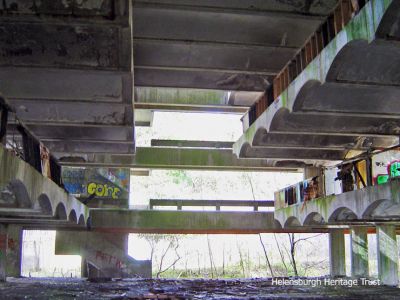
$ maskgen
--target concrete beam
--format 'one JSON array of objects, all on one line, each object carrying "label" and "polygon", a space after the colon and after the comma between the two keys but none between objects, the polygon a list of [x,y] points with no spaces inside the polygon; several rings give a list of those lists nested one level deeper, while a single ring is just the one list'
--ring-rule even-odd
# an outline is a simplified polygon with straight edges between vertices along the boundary
[{"label": "concrete beam", "polygon": [[370,148],[376,148],[380,147],[387,148],[398,144],[398,137],[371,137],[349,136],[340,136],[304,134],[292,134],[278,133],[264,132],[255,136],[253,142],[253,147],[274,148],[282,147],[291,148],[306,149],[339,150],[349,149],[366,150]]},{"label": "concrete beam", "polygon": [[218,113],[244,113],[248,111],[248,107],[242,106],[218,105],[198,105],[184,104],[150,103],[135,103],[135,115],[137,110],[150,111],[170,111],[193,112]]},{"label": "concrete beam", "polygon": [[[337,4],[337,0],[329,0],[322,2],[309,4],[306,0],[297,0],[289,2],[283,2],[279,0],[271,0],[267,1],[251,0],[245,2],[241,1],[223,0],[216,2],[212,0],[207,0],[200,3],[196,0],[181,0],[177,3],[187,6],[189,8],[193,7],[194,8],[202,5],[209,8],[229,9],[253,11],[270,11],[294,14],[328,15],[333,10]],[[171,0],[142,0],[139,2],[153,4],[159,3],[168,4],[175,4],[178,2]]]},{"label": "concrete beam", "polygon": [[373,116],[398,118],[400,113],[400,104],[397,100],[400,96],[400,86],[369,85],[353,83],[347,83],[327,82],[322,85],[316,81],[307,84],[302,88],[293,107],[293,111],[300,112],[327,113],[340,115],[343,114],[348,115],[352,114],[356,116],[361,115],[373,115]]},{"label": "concrete beam", "polygon": [[218,72],[214,72],[201,69],[197,70],[191,69],[191,70],[149,69],[145,69],[135,69],[134,74],[135,82],[135,86],[144,87],[164,87],[185,88],[226,90],[231,91],[258,91],[262,92],[269,86],[273,79],[273,76],[252,74],[244,74],[238,71],[237,73]]},{"label": "concrete beam", "polygon": [[219,148],[232,149],[233,142],[208,141],[182,140],[170,140],[152,139],[151,142],[151,146],[154,147],[169,147],[190,148]]},{"label": "concrete beam", "polygon": [[288,47],[277,47],[236,45],[227,43],[211,43],[194,41],[190,42],[176,40],[154,39],[138,39],[134,39],[135,63],[135,68],[143,68],[147,67],[160,68],[185,68],[200,69],[218,72],[249,73],[264,75],[272,75],[277,74],[296,53],[296,48]]},{"label": "concrete beam", "polygon": [[179,210],[186,206],[212,206],[217,208],[218,211],[222,207],[232,206],[241,207],[251,207],[255,209],[253,210],[258,210],[258,207],[274,207],[274,201],[268,200],[197,200],[175,199],[150,199],[149,206],[151,210],[155,206],[176,206]]},{"label": "concrete beam", "polygon": [[270,132],[285,133],[306,134],[311,133],[317,135],[351,136],[370,136],[374,137],[379,136],[396,136],[400,134],[400,121],[397,119],[386,119],[377,114],[372,119],[370,115],[365,117],[361,116],[356,117],[343,115],[339,117],[321,114],[315,115],[312,118],[312,122],[310,122],[310,116],[303,113],[290,113],[287,111],[283,111],[273,119],[269,128]]},{"label": "concrete beam", "polygon": [[[0,65],[56,67],[79,68],[106,70],[119,70],[130,71],[130,57],[125,55],[121,55],[125,48],[130,49],[129,31],[128,27],[124,30],[118,26],[82,23],[76,25],[69,23],[56,23],[50,24],[46,22],[24,22],[12,20],[14,21],[9,20],[0,22],[0,30],[3,33],[0,40],[0,47],[4,50],[4,54],[0,58]],[[125,34],[126,39],[122,38]]]},{"label": "concrete beam", "polygon": [[134,210],[119,210],[91,209],[91,222],[93,230],[103,230],[133,232],[176,233],[245,233],[271,232],[276,229],[274,223],[273,212],[203,212],[181,211]]},{"label": "concrete beam", "polygon": [[389,285],[397,287],[399,283],[398,272],[398,266],[399,258],[397,241],[396,236],[396,230],[395,226],[391,225],[387,226],[383,225],[379,225],[377,228],[377,242],[378,264],[378,274],[382,284]]},{"label": "concrete beam", "polygon": [[127,16],[127,5],[122,0],[120,4],[115,1],[101,0],[90,2],[67,2],[60,0],[53,0],[49,2],[44,1],[36,3],[34,0],[6,0],[0,5],[0,9],[3,14],[18,15],[28,16],[37,15],[41,16],[45,15],[80,18],[83,17],[86,19],[93,19],[97,21],[109,22],[113,22],[121,16]]},{"label": "concrete beam", "polygon": [[132,110],[132,105],[108,102],[78,101],[42,100],[14,100],[12,99],[8,101],[11,106],[14,107],[18,117],[26,123],[40,123],[49,124],[66,123],[99,125],[103,124],[108,125],[133,125]]},{"label": "concrete beam", "polygon": [[344,229],[334,229],[329,234],[329,249],[330,271],[330,277],[337,277],[346,276],[345,249]]},{"label": "concrete beam", "polygon": [[280,160],[284,159],[307,160],[326,160],[339,161],[345,158],[346,152],[342,150],[314,149],[291,148],[259,148],[245,147],[240,153],[240,158],[254,158],[275,159]]},{"label": "concrete beam", "polygon": [[195,111],[196,107],[207,106],[213,107],[218,106],[228,107],[230,106],[248,108],[264,94],[261,92],[229,92],[218,90],[185,89],[170,88],[141,87],[135,87],[135,109],[136,105],[148,103],[153,105],[158,104],[168,104],[192,106]]},{"label": "concrete beam", "polygon": [[367,278],[369,275],[369,269],[368,265],[369,260],[368,255],[368,244],[367,227],[351,227],[350,241],[351,253],[350,258],[351,256],[351,276],[356,277]]},{"label": "concrete beam", "polygon": [[[118,141],[131,142],[133,145],[133,128],[128,126],[100,125],[85,124],[85,126],[78,124],[67,123],[57,124],[44,124],[29,122],[25,125],[40,139],[54,139],[66,141],[70,139],[73,140],[107,141]],[[9,134],[17,133],[16,125],[11,123],[8,127]]]},{"label": "concrete beam", "polygon": [[[169,39],[192,40],[226,42],[244,44],[275,45],[284,45],[296,47],[300,47],[308,37],[316,28],[320,23],[322,19],[310,17],[305,18],[301,15],[287,15],[279,13],[258,11],[243,11],[224,9],[203,8],[198,6],[193,8],[182,5],[150,5],[134,3],[133,16],[134,23],[133,32],[134,38],[144,38],[148,37]],[[191,26],[184,26],[190,22]]]},{"label": "concrete beam", "polygon": [[120,153],[129,154],[134,153],[135,149],[134,145],[132,142],[120,140],[118,141],[102,141],[101,138],[98,140],[72,140],[54,139],[50,139],[45,137],[40,139],[45,146],[49,148],[52,152],[77,153],[77,155],[80,153]]},{"label": "concrete beam", "polygon": [[290,162],[287,166],[276,167],[273,161],[258,159],[239,159],[228,149],[183,149],[159,147],[137,147],[135,155],[109,155],[97,154],[89,155],[83,152],[80,156],[86,161],[77,162],[76,160],[69,160],[68,157],[72,155],[68,153],[54,153],[58,158],[65,157],[61,160],[61,164],[73,166],[120,166],[151,169],[155,168],[164,169],[198,169],[221,170],[251,170],[255,171],[259,170],[292,171],[297,172],[299,167],[297,163],[291,166]]},{"label": "concrete beam", "polygon": [[134,91],[135,105],[142,103],[174,104],[187,105],[208,105],[215,106],[220,105],[225,106],[229,105],[228,92],[217,90],[186,89],[147,87],[135,87]]},{"label": "concrete beam", "polygon": [[132,104],[132,87],[133,81],[130,72],[108,71],[73,70],[69,69],[43,68],[2,67],[0,70],[0,88],[3,96],[10,100],[17,99],[27,100],[30,99],[35,100],[39,99],[46,100],[70,100],[74,101],[78,100],[100,102],[104,101],[116,103],[121,102]]}]

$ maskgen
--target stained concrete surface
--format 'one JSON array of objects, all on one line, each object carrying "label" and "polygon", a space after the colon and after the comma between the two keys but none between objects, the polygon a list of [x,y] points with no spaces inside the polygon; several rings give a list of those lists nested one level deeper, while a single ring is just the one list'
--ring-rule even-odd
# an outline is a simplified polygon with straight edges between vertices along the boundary
[{"label": "stained concrete surface", "polygon": [[400,299],[400,288],[380,286],[355,286],[351,287],[341,286],[330,287],[326,286],[286,286],[272,285],[271,279],[260,278],[256,279],[238,279],[224,280],[198,279],[194,280],[156,279],[133,279],[115,280],[108,282],[89,282],[83,279],[55,278],[8,278],[8,283],[0,283],[0,299],[7,299],[375,299]]}]

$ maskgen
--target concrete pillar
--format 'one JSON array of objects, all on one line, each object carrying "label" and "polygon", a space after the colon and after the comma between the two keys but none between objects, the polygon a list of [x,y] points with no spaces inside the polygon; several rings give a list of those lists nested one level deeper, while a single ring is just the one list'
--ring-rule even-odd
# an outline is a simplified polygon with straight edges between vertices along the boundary
[{"label": "concrete pillar", "polygon": [[377,244],[378,266],[378,270],[379,278],[382,284],[394,286],[398,286],[398,260],[399,260],[395,226],[391,225],[382,225],[377,227]]},{"label": "concrete pillar", "polygon": [[333,277],[342,276],[346,276],[345,257],[345,248],[344,229],[333,229],[329,234],[329,248],[330,270],[330,275]]},{"label": "concrete pillar", "polygon": [[19,277],[21,274],[21,268],[22,246],[22,237],[23,231],[22,226],[16,225],[8,225],[7,229],[8,239],[8,243],[6,263],[6,270],[7,276],[12,277]]},{"label": "concrete pillar", "polygon": [[369,277],[368,256],[368,248],[367,227],[352,227],[351,230],[350,240],[351,254],[351,277]]},{"label": "concrete pillar", "polygon": [[7,239],[8,241],[7,234],[7,230],[5,225],[1,224],[0,225],[0,282],[2,282],[6,281],[6,263],[7,243]]},{"label": "concrete pillar", "polygon": [[147,277],[151,277],[151,261],[138,261],[134,259],[127,254],[128,246],[128,234],[122,233],[109,233],[85,231],[80,232],[66,231],[58,230],[56,236],[55,253],[58,255],[81,255],[82,259],[82,275],[89,278],[98,277],[131,277],[136,276]]}]

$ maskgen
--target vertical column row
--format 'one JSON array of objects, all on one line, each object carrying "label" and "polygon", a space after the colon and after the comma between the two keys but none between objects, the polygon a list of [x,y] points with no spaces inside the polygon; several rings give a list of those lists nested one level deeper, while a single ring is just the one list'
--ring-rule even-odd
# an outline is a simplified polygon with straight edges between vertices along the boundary
[{"label": "vertical column row", "polygon": [[[378,276],[382,285],[396,286],[399,284],[398,269],[398,263],[399,257],[396,234],[396,227],[393,225],[380,225],[376,227],[378,266]],[[369,278],[368,242],[367,227],[352,227],[350,230],[350,238],[351,276],[355,278]],[[345,241],[343,229],[332,229],[329,234],[329,247],[330,273],[331,277],[346,276],[345,257]]]}]

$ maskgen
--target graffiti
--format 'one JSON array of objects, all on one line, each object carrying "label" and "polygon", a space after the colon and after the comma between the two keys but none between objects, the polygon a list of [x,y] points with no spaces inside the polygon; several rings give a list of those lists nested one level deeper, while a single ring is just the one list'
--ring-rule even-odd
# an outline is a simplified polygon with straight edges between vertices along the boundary
[{"label": "graffiti", "polygon": [[388,182],[390,178],[400,177],[400,161],[392,161],[394,162],[390,162],[387,166],[387,173],[385,174],[378,174],[375,179],[376,184],[380,185]]},{"label": "graffiti", "polygon": [[388,182],[391,178],[400,177],[400,150],[391,150],[377,154],[372,157],[373,165],[372,163],[373,179],[374,184],[379,184],[377,185],[383,184]]},{"label": "graffiti", "polygon": [[116,268],[121,269],[123,266],[123,264],[121,260],[116,257],[98,250],[96,252],[96,260],[100,259],[103,262],[111,264],[114,264]]},{"label": "graffiti", "polygon": [[14,239],[10,238],[8,240],[8,249],[12,251],[15,251],[16,249],[16,241]]},{"label": "graffiti", "polygon": [[106,184],[99,184],[92,182],[93,183],[89,183],[87,187],[87,191],[89,195],[95,195],[101,197],[113,197],[111,198],[116,199],[120,196],[121,192],[121,189],[117,187],[113,187],[109,186]]},{"label": "graffiti", "polygon": [[63,183],[65,187],[70,193],[75,195],[78,197],[87,198],[92,195],[91,199],[95,197],[115,200],[123,200],[129,198],[129,187],[130,173],[129,169],[99,168],[63,168],[62,177]]}]

